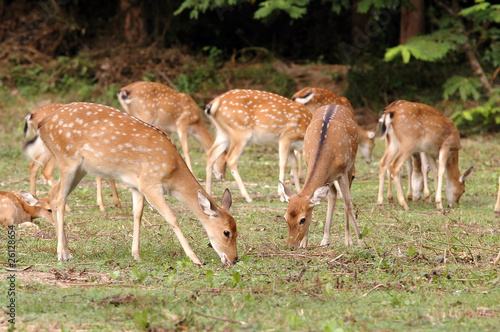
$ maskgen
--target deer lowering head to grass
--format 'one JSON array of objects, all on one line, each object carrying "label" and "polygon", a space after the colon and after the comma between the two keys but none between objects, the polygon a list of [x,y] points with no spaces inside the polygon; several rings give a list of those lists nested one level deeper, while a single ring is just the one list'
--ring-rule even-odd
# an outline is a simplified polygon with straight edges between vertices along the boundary
[{"label": "deer lowering head to grass", "polygon": [[358,137],[356,125],[350,109],[340,105],[329,105],[320,108],[314,113],[312,121],[307,130],[304,140],[304,152],[308,170],[304,186],[298,194],[293,194],[290,189],[280,182],[280,186],[285,194],[285,198],[289,202],[285,217],[288,227],[287,243],[291,248],[303,247],[307,246],[309,227],[311,223],[313,208],[328,197],[328,207],[324,233],[321,245],[328,245],[330,241],[330,231],[332,218],[336,200],[337,191],[332,182],[337,180],[343,195],[345,216],[345,241],[347,245],[352,245],[352,239],[349,226],[349,220],[353,223],[358,243],[363,243],[359,238],[359,232],[351,201],[350,189],[358,145]]},{"label": "deer lowering head to grass", "polygon": [[388,169],[394,180],[399,203],[405,210],[409,209],[405,199],[400,178],[400,168],[410,156],[417,152],[424,152],[431,158],[437,161],[437,168],[436,205],[438,210],[443,210],[442,197],[442,186],[445,169],[447,174],[446,195],[450,208],[454,203],[458,203],[460,198],[465,191],[465,181],[472,173],[473,167],[469,168],[464,174],[460,174],[458,167],[460,143],[460,137],[457,129],[451,120],[432,107],[424,104],[410,102],[402,100],[398,100],[386,107],[381,118],[382,128],[382,134],[386,136],[386,150],[380,162],[379,180],[378,205],[383,205],[383,186],[385,174]]},{"label": "deer lowering head to grass", "polygon": [[[314,87],[307,87],[297,92],[292,96],[292,100],[296,101],[303,104],[313,113],[320,107],[333,104],[345,106],[350,109],[354,117],[354,110],[347,98],[341,97],[326,89]],[[367,130],[357,124],[356,125],[358,133],[359,150],[363,158],[366,163],[371,163],[372,158],[372,154],[375,144],[374,137],[375,139],[375,132]]]},{"label": "deer lowering head to grass", "polygon": [[32,148],[43,143],[54,157],[61,176],[50,192],[49,196],[57,225],[58,247],[58,259],[64,261],[70,259],[71,255],[68,249],[64,227],[64,208],[68,196],[87,172],[101,177],[119,180],[132,188],[134,229],[133,234],[132,255],[135,259],[140,260],[139,242],[140,226],[145,198],[172,227],[186,254],[196,264],[201,264],[182,232],[174,214],[164,198],[164,194],[170,194],[186,205],[201,222],[208,234],[212,246],[218,254],[224,264],[234,264],[237,259],[236,239],[237,233],[235,219],[227,212],[233,200],[228,189],[223,194],[221,207],[203,190],[172,143],[163,131],[123,112],[107,106],[88,103],[72,103],[65,106],[48,116],[40,123],[37,138],[26,145],[25,152],[29,156]]},{"label": "deer lowering head to grass", "polygon": [[[41,172],[51,188],[55,183],[54,179],[55,161],[52,155],[47,151],[43,145],[39,145],[38,151],[32,151],[33,157],[29,164],[30,174],[30,191],[32,195],[36,195],[36,179],[39,168],[41,167]],[[29,113],[25,118],[24,134],[26,138],[31,133],[36,134],[39,123],[46,117],[61,108],[65,104],[57,103],[53,103],[37,109]],[[97,204],[102,212],[105,210],[102,195],[102,178],[96,178],[97,190]],[[120,207],[121,205],[116,187],[115,181],[111,179],[109,181],[113,196],[113,199],[115,206]],[[68,206],[66,210],[70,210]]]},{"label": "deer lowering head to grass", "polygon": [[39,198],[27,192],[23,191],[20,194],[0,191],[0,225],[5,226],[23,224],[32,224],[33,220],[37,218],[42,218],[53,224],[54,223],[50,204],[48,198]]},{"label": "deer lowering head to grass", "polygon": [[[201,110],[191,96],[185,93],[181,93],[162,84],[158,83],[139,81],[126,86],[120,89],[117,94],[120,103],[126,112],[150,124],[156,125],[168,132],[175,132],[178,134],[185,160],[190,170],[193,171],[189,152],[188,139],[188,135],[192,135],[203,147],[206,151],[211,148],[214,142],[214,138],[210,133],[200,113]],[[224,154],[216,161],[214,172],[217,179],[223,179],[225,174],[225,163]]]},{"label": "deer lowering head to grass", "polygon": [[[245,187],[237,167],[237,161],[244,148],[249,141],[258,144],[279,143],[279,180],[283,183],[287,159],[292,147],[301,148],[304,135],[311,119],[311,113],[301,104],[273,93],[255,90],[245,90],[235,89],[227,92],[215,98],[206,108],[205,113],[215,126],[217,131],[215,142],[207,153],[206,184],[207,191],[211,192],[211,172],[215,162],[222,153],[227,150],[226,161],[237,183],[241,193],[248,203],[252,200]],[[297,173],[294,172],[295,187],[300,188]],[[281,191],[279,192],[281,200],[283,199]]]}]

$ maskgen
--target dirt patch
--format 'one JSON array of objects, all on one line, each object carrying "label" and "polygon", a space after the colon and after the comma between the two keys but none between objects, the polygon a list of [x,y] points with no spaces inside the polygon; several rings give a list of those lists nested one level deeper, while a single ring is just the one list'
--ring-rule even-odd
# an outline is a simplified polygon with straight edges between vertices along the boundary
[{"label": "dirt patch", "polygon": [[81,271],[76,271],[75,269],[63,270],[55,268],[51,268],[49,272],[43,272],[27,270],[15,272],[16,279],[24,283],[29,284],[36,282],[45,285],[55,286],[65,288],[76,286],[93,286],[110,284],[111,282],[107,274],[93,271],[89,271],[85,268]]}]

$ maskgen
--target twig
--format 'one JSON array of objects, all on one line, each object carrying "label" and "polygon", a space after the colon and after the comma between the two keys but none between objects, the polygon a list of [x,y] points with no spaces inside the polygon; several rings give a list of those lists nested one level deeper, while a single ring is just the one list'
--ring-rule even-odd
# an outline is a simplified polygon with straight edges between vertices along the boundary
[{"label": "twig", "polygon": [[238,324],[242,325],[246,325],[248,323],[241,321],[236,321],[231,319],[220,317],[209,315],[202,313],[198,311],[194,311],[194,313],[195,313],[202,316],[220,321],[221,321]]},{"label": "twig", "polygon": [[343,254],[340,254],[340,255],[328,262],[331,263],[335,261],[343,256]]},{"label": "twig", "polygon": [[379,284],[377,285],[367,292],[362,295],[362,297],[366,297],[368,294],[377,289],[381,287],[387,287],[383,284]]}]

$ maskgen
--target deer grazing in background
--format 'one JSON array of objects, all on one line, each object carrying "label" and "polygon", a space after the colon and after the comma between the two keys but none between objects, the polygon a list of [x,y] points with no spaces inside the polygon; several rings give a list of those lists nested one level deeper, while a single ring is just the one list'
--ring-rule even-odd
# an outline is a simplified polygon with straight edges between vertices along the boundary
[{"label": "deer grazing in background", "polygon": [[40,199],[29,193],[22,190],[20,194],[0,191],[0,225],[5,226],[22,224],[27,225],[33,225],[33,219],[38,218],[43,218],[54,225],[51,207],[48,198],[42,198]]},{"label": "deer grazing in background", "polygon": [[387,135],[385,152],[380,162],[378,202],[379,208],[383,203],[383,185],[385,175],[388,169],[395,183],[399,203],[405,210],[409,209],[405,199],[400,178],[400,170],[403,163],[413,154],[417,152],[424,152],[431,158],[437,160],[438,172],[434,176],[436,185],[436,196],[435,201],[438,210],[443,210],[442,197],[442,186],[445,169],[447,174],[446,195],[450,207],[459,200],[465,190],[465,181],[472,173],[473,167],[469,168],[464,174],[460,174],[458,167],[460,143],[459,133],[452,121],[434,108],[424,104],[410,102],[402,100],[398,100],[386,107],[381,118],[382,128],[382,134]]},{"label": "deer grazing in background", "polygon": [[341,105],[329,105],[317,109],[307,130],[304,140],[304,149],[305,159],[308,169],[304,186],[300,192],[294,195],[289,188],[280,182],[281,189],[285,194],[286,201],[289,202],[285,217],[288,227],[287,243],[291,248],[307,247],[309,229],[312,219],[313,208],[328,197],[328,207],[323,239],[320,245],[328,245],[330,241],[331,222],[336,201],[337,190],[332,182],[337,180],[343,195],[345,216],[345,241],[347,245],[353,245],[349,225],[349,220],[353,223],[358,244],[363,244],[359,237],[359,232],[351,201],[350,188],[353,177],[354,167],[358,145],[357,125],[350,109]]},{"label": "deer grazing in background", "polygon": [[494,210],[496,215],[499,216],[500,216],[500,176],[499,179],[499,187],[497,197],[497,199]]},{"label": "deer grazing in background", "polygon": [[[354,110],[347,98],[341,97],[330,91],[322,88],[311,87],[307,87],[297,92],[292,96],[292,100],[304,104],[312,114],[320,107],[333,104],[341,105],[349,108],[354,116]],[[375,135],[375,131],[369,131],[356,124],[358,135],[359,149],[366,163],[371,163],[373,149],[375,145],[374,139]]]},{"label": "deer grazing in background", "polygon": [[[126,112],[150,124],[158,126],[168,132],[175,132],[178,134],[185,160],[190,170],[193,170],[189,153],[188,139],[188,135],[192,135],[203,147],[206,151],[212,147],[214,139],[207,128],[203,119],[200,114],[201,110],[193,99],[187,94],[179,92],[164,85],[159,83],[145,82],[139,81],[126,86],[120,89],[117,94],[120,103]],[[225,165],[224,154],[217,161],[214,169],[214,173],[217,179],[222,180],[225,176]]]},{"label": "deer grazing in background", "polygon": [[[30,176],[30,192],[32,195],[36,195],[36,179],[39,168],[41,167],[41,172],[51,188],[55,183],[54,179],[55,161],[51,154],[46,151],[41,144],[38,151],[33,151],[35,157],[29,162]],[[25,119],[24,136],[28,137],[29,133],[37,134],[36,133],[39,123],[50,114],[64,106],[64,104],[58,103],[53,103],[39,108],[29,113]],[[102,195],[102,178],[96,178],[97,188],[97,204],[101,211],[105,211]],[[116,182],[110,178],[109,182],[112,192],[115,206],[121,207],[121,205],[116,187]]]},{"label": "deer grazing in background", "polygon": [[64,210],[68,196],[88,172],[96,176],[120,180],[132,189],[134,227],[133,233],[132,256],[140,261],[140,226],[145,198],[171,226],[187,256],[196,264],[202,264],[201,260],[196,256],[181,230],[174,213],[163,197],[167,193],[175,197],[189,208],[201,222],[208,234],[212,246],[218,254],[224,264],[234,264],[237,260],[236,238],[237,234],[236,223],[228,211],[232,203],[231,193],[226,189],[222,197],[221,207],[205,192],[191,172],[175,147],[163,131],[123,112],[107,106],[88,103],[73,103],[64,106],[43,119],[38,128],[38,135],[23,148],[26,155],[33,156],[32,151],[38,151],[37,145],[43,144],[55,158],[60,174],[60,178],[49,192],[49,196],[56,225],[58,241],[57,250],[59,261],[65,261],[72,258],[68,248],[64,226]]},{"label": "deer grazing in background", "polygon": [[[247,143],[252,142],[258,144],[279,143],[279,180],[283,183],[286,165],[291,148],[301,149],[303,138],[311,119],[311,113],[301,104],[273,93],[255,90],[245,90],[235,89],[227,92],[215,98],[206,108],[205,113],[215,126],[217,131],[215,142],[207,153],[206,177],[207,175],[206,188],[207,192],[211,193],[211,172],[215,162],[222,153],[227,150],[226,162],[239,187],[241,193],[247,202],[253,202],[246,189],[237,168],[237,161]],[[300,188],[297,173],[295,170],[294,175],[295,187]],[[283,200],[282,192],[278,191],[281,199]]]}]

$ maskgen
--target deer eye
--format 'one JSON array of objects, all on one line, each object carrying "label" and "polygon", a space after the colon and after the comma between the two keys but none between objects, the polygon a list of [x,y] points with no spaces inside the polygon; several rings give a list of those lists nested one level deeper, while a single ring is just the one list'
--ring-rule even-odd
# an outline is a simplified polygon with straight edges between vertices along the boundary
[{"label": "deer eye", "polygon": [[223,235],[224,233],[224,237],[225,235],[228,239],[230,236],[230,232],[228,230],[224,230]]},{"label": "deer eye", "polygon": [[306,222],[306,218],[304,217],[300,219],[299,224],[301,225],[305,223]]},{"label": "deer eye", "polygon": [[48,209],[46,210],[50,213],[52,213],[52,209]]}]

